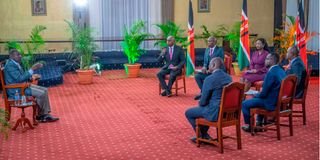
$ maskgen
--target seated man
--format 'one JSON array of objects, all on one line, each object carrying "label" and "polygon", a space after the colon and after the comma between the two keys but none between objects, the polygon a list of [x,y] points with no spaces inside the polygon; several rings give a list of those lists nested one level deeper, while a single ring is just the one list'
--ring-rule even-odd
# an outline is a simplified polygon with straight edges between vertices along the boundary
[{"label": "seated man", "polygon": [[[268,55],[265,60],[265,66],[269,69],[264,79],[264,82],[263,87],[261,92],[255,95],[253,99],[246,100],[242,102],[242,110],[246,126],[243,126],[242,129],[247,132],[251,132],[250,123],[250,110],[251,108],[260,107],[270,111],[274,111],[275,110],[278,97],[281,84],[282,80],[286,77],[286,75],[283,69],[278,65],[279,61],[279,55],[277,54],[268,54]],[[262,121],[263,117],[259,116],[257,118],[257,125],[260,126],[262,125]]]},{"label": "seated man", "polygon": [[[195,75],[195,79],[200,89],[202,88],[205,78],[212,74],[207,70],[209,69],[208,65],[212,58],[219,57],[223,60],[224,60],[224,52],[223,48],[216,46],[217,41],[215,37],[209,37],[208,40],[208,49],[207,47],[204,56],[204,63],[202,68],[200,72]],[[199,100],[201,96],[201,93],[194,97],[195,100]]]},{"label": "seated man", "polygon": [[[164,91],[160,94],[163,96],[168,96],[169,98],[172,94],[171,92],[172,86],[173,84],[176,79],[176,77],[182,73],[182,67],[184,66],[185,62],[185,55],[183,49],[175,44],[175,40],[174,37],[170,36],[167,39],[167,41],[168,47],[164,48],[163,49],[158,59],[159,62],[163,62],[165,59],[165,64],[157,74],[161,86]],[[168,86],[165,81],[165,76],[170,73],[170,78],[168,84]]]},{"label": "seated man", "polygon": [[304,86],[306,74],[306,70],[304,64],[299,56],[299,50],[297,46],[292,46],[294,47],[290,47],[287,52],[287,59],[291,60],[290,61],[290,63],[286,71],[287,76],[288,75],[291,74],[295,74],[297,77],[298,78],[295,98],[302,98],[304,89]]},{"label": "seated man", "polygon": [[[202,88],[202,94],[201,98],[199,102],[199,106],[191,108],[188,109],[185,113],[186,116],[193,129],[195,130],[196,124],[195,122],[197,118],[204,118],[209,121],[217,121],[219,113],[220,105],[221,98],[223,89],[224,86],[227,85],[232,82],[232,78],[227,73],[223,71],[224,65],[223,61],[220,57],[216,57],[211,60],[209,66],[209,70],[211,74],[204,80],[204,84]],[[210,137],[207,132],[209,128],[207,127],[202,127],[200,128],[201,132],[201,137],[203,138],[210,139]],[[194,143],[197,137],[193,137],[191,139]]]},{"label": "seated man", "polygon": [[[33,74],[35,70],[36,70],[42,67],[42,64],[38,63],[33,66],[29,69],[30,70],[25,72],[20,65],[21,59],[21,54],[15,49],[11,49],[9,53],[9,60],[8,58],[6,65],[5,63],[4,71],[5,83],[9,85],[10,84],[23,83],[28,81],[32,79],[40,78],[40,75],[36,74]],[[38,114],[37,119],[41,122],[51,122],[59,120],[60,119],[54,117],[49,114],[51,110],[50,107],[49,96],[48,98],[47,88],[31,84],[30,88],[25,89],[25,95],[28,96],[35,96],[37,101],[38,107]],[[7,93],[9,97],[13,97],[15,93],[16,90],[20,93],[20,89],[13,89],[8,89],[8,93]]]}]

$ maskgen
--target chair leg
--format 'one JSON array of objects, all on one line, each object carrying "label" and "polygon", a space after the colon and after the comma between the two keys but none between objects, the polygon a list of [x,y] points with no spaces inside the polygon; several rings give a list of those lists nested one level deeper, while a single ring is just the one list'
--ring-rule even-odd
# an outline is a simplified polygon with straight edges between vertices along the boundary
[{"label": "chair leg", "polygon": [[218,142],[219,152],[222,153],[223,153],[223,139],[222,128],[220,127],[218,127]]},{"label": "chair leg", "polygon": [[280,140],[281,140],[280,129],[280,117],[278,114],[276,117],[276,125],[277,135],[277,139]]},{"label": "chair leg", "polygon": [[11,106],[10,108],[9,104],[5,104],[5,113],[6,113],[5,117],[7,121],[10,121],[11,115]]},{"label": "chair leg", "polygon": [[305,102],[303,102],[302,105],[303,119],[303,125],[306,125],[306,113]]},{"label": "chair leg", "polygon": [[241,150],[242,149],[241,138],[240,121],[239,123],[239,120],[236,125],[236,129],[237,139],[237,149]]},{"label": "chair leg", "polygon": [[38,125],[38,122],[36,121],[37,109],[37,105],[33,105],[35,106],[32,106],[33,110],[33,118],[32,116],[33,120],[33,125]]},{"label": "chair leg", "polygon": [[176,91],[175,95],[178,96],[178,80],[176,80],[175,85],[175,93]]},{"label": "chair leg", "polygon": [[159,82],[159,95],[161,95],[161,86]]},{"label": "chair leg", "polygon": [[200,125],[196,124],[196,141],[197,147],[200,147],[200,141],[199,143],[200,134],[199,136],[200,130],[199,126]]},{"label": "chair leg", "polygon": [[185,78],[183,78],[184,91],[185,95],[186,93],[186,87]]},{"label": "chair leg", "polygon": [[289,116],[289,126],[290,136],[293,136],[293,129],[292,116],[292,112]]},{"label": "chair leg", "polygon": [[251,134],[253,137],[255,133],[254,131],[255,125],[255,121],[254,123],[255,119],[254,118],[254,114],[250,114],[250,124]]}]

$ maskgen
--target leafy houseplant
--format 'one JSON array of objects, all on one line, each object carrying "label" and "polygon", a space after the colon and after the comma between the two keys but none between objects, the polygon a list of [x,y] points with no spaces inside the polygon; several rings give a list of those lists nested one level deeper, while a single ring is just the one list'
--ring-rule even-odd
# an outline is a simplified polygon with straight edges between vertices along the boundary
[{"label": "leafy houseplant", "polygon": [[156,28],[157,26],[162,32],[163,33],[159,36],[165,39],[156,41],[155,46],[159,46],[162,48],[167,46],[166,39],[169,36],[173,36],[175,39],[176,43],[182,47],[183,48],[185,48],[190,45],[190,42],[188,42],[188,38],[185,36],[183,35],[187,32],[183,29],[180,29],[182,28],[174,23],[175,22],[168,21],[167,23],[163,24],[156,24]]},{"label": "leafy houseplant", "polygon": [[207,39],[212,36],[217,38],[221,37],[224,38],[229,31],[227,27],[224,25],[218,25],[218,26],[217,30],[213,31],[209,31],[207,27],[208,26],[202,25],[199,27],[202,29],[202,33],[199,35],[195,35],[196,39],[203,39],[205,43],[207,43]]},{"label": "leafy houseplant", "polygon": [[76,23],[70,22],[65,20],[69,27],[72,32],[73,36],[72,36],[74,51],[76,57],[79,63],[79,69],[76,71],[78,75],[80,85],[81,84],[91,84],[92,82],[93,75],[94,71],[90,68],[91,63],[92,65],[92,60],[93,54],[97,46],[93,41],[93,37],[91,35],[93,31],[91,28],[87,27],[82,28],[75,24]]},{"label": "leafy houseplant", "polygon": [[141,67],[141,64],[135,63],[139,58],[140,56],[146,52],[145,50],[141,48],[141,44],[147,37],[152,36],[142,30],[145,28],[145,22],[140,20],[136,22],[129,28],[124,26],[124,39],[121,43],[121,47],[123,48],[124,53],[127,57],[128,59],[128,63],[124,64],[126,72],[129,78],[133,78],[138,76],[140,67]]},{"label": "leafy houseplant", "polygon": [[32,30],[24,46],[19,43],[15,41],[11,41],[7,42],[6,47],[8,50],[12,49],[16,49],[20,52],[22,56],[21,61],[23,68],[26,70],[30,69],[36,62],[35,56],[34,55],[42,49],[45,44],[45,42],[41,34],[45,29],[46,31],[46,27],[41,25],[36,25]]},{"label": "leafy houseplant", "polygon": [[6,119],[6,117],[5,119],[7,113],[6,113],[4,109],[0,108],[0,134],[4,135],[5,138],[8,138],[8,131],[10,128],[11,127],[9,123]]}]

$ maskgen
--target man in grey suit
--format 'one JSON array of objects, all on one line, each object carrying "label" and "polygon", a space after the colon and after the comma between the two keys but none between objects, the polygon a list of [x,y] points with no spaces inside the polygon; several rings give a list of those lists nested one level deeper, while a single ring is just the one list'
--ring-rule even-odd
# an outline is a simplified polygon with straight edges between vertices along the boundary
[{"label": "man in grey suit", "polygon": [[287,76],[288,75],[290,74],[294,74],[296,75],[298,79],[296,93],[295,97],[298,98],[302,98],[304,90],[304,86],[306,75],[306,70],[304,64],[299,56],[299,50],[297,46],[292,46],[294,47],[290,47],[287,52],[287,59],[291,60],[290,61],[290,63],[286,71]]},{"label": "man in grey suit", "polygon": [[[21,58],[21,54],[15,49],[11,49],[9,53],[9,58],[6,63],[4,69],[4,73],[5,83],[9,85],[10,84],[23,83],[31,80],[34,79],[40,78],[40,75],[36,74],[33,74],[35,70],[39,69],[43,66],[41,63],[37,63],[31,67],[28,71],[23,71],[22,67],[20,66]],[[36,97],[36,99],[38,106],[38,114],[37,119],[41,122],[51,122],[59,120],[59,118],[56,118],[50,115],[51,110],[50,105],[47,88],[35,85],[32,84],[30,87],[25,89],[25,95],[28,96],[32,96]],[[14,97],[15,92],[18,91],[20,94],[20,89],[16,88],[18,89],[8,89],[7,93],[9,97],[10,98]]]},{"label": "man in grey suit", "polygon": [[[219,113],[220,105],[221,98],[223,89],[224,86],[227,85],[232,82],[232,78],[227,73],[223,71],[224,65],[223,61],[220,57],[216,57],[211,60],[209,66],[209,70],[211,74],[204,80],[204,83],[202,89],[202,95],[199,102],[199,106],[191,108],[188,109],[185,113],[186,116],[193,129],[195,130],[196,124],[195,122],[197,118],[204,118],[209,121],[217,121]],[[204,127],[204,126],[200,128],[202,138],[210,139],[210,137],[207,132],[209,128],[210,127]],[[193,137],[191,139],[194,143],[197,137]]]},{"label": "man in grey suit", "polygon": [[[202,88],[205,78],[209,76],[210,75],[209,66],[208,68],[210,60],[216,57],[220,57],[223,61],[224,59],[224,52],[223,48],[219,47],[216,45],[217,41],[215,37],[209,37],[208,40],[208,49],[207,47],[204,56],[204,63],[202,68],[200,72],[195,75],[195,79],[200,89],[202,89]],[[201,93],[194,97],[195,100],[199,100],[201,96]],[[223,65],[224,71],[225,69]]]},{"label": "man in grey suit", "polygon": [[[175,44],[175,40],[174,37],[170,36],[167,39],[167,41],[168,47],[164,48],[163,49],[158,59],[159,62],[163,62],[165,59],[165,64],[157,74],[161,86],[164,91],[160,94],[163,96],[167,96],[169,97],[173,94],[171,92],[172,86],[178,75],[182,74],[182,67],[184,66],[185,62],[185,55],[183,49]],[[170,74],[168,85],[167,85],[165,81],[165,75]]]}]

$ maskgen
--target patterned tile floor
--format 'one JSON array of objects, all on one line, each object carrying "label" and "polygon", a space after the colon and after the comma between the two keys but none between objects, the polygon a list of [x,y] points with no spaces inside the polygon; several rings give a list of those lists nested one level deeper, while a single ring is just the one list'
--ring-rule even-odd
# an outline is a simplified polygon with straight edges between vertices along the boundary
[{"label": "patterned tile floor", "polygon": [[[187,94],[180,93],[178,97],[174,96],[170,98],[158,96],[158,82],[155,78],[156,69],[143,69],[140,78],[129,79],[123,78],[124,70],[110,71],[104,71],[102,77],[94,77],[93,85],[79,85],[75,74],[68,73],[64,75],[64,84],[56,87],[49,88],[50,99],[52,106],[52,114],[60,117],[60,121],[53,123],[41,124],[32,130],[22,133],[19,127],[17,131],[10,131],[10,136],[8,140],[0,139],[0,159],[36,159],[62,159],[66,160],[83,159],[113,159],[117,160],[122,159],[205,159],[319,159],[319,84],[311,84],[308,94],[307,103],[307,125],[303,126],[301,118],[294,118],[294,136],[290,137],[287,127],[281,128],[282,140],[277,141],[275,132],[269,131],[253,137],[249,134],[242,132],[242,150],[236,150],[236,141],[229,139],[224,140],[225,154],[219,154],[217,147],[210,145],[203,145],[198,149],[189,139],[194,134],[184,115],[185,109],[198,104],[192,99],[199,91],[193,78],[187,78]],[[235,128],[231,127],[224,130],[224,134],[235,135]],[[14,109],[12,123],[18,118],[20,111]],[[212,128],[209,134],[216,136]],[[28,111],[26,115],[30,117],[31,112]]]}]

